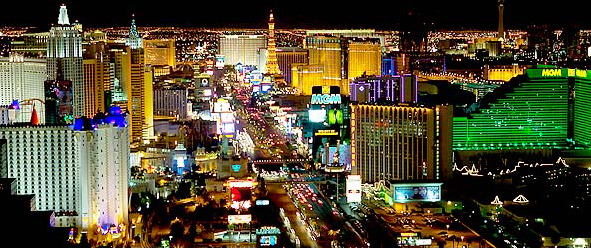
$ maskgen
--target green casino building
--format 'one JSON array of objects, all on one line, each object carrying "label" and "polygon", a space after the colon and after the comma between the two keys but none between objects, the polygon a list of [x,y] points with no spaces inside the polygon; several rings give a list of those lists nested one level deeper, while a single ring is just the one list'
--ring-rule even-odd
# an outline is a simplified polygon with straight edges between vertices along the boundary
[{"label": "green casino building", "polygon": [[453,149],[457,151],[493,150],[568,149],[591,146],[591,70],[585,70],[561,68],[537,68],[527,70],[525,75],[516,77],[487,95],[479,102],[479,106],[461,116],[456,115],[453,119]]}]

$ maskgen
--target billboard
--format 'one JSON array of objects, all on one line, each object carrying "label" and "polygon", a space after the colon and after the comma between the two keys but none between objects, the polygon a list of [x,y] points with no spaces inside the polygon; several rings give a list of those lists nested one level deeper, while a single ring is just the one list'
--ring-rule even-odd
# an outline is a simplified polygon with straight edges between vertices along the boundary
[{"label": "billboard", "polygon": [[71,81],[53,81],[49,80],[44,82],[45,98],[45,113],[49,120],[47,124],[62,124],[66,123],[68,124],[73,123],[73,90]]},{"label": "billboard", "polygon": [[250,223],[252,219],[251,215],[228,215],[228,223],[231,224],[239,224]]},{"label": "billboard", "polygon": [[210,75],[204,74],[200,74],[195,77],[195,84],[196,88],[205,87],[210,87],[210,83],[211,78]]},{"label": "billboard", "polygon": [[230,104],[227,99],[219,98],[213,105],[213,112],[217,113],[232,112],[231,109]]},{"label": "billboard", "polygon": [[264,227],[257,229],[256,230],[256,235],[279,235],[281,234],[281,230],[279,228],[275,227],[268,226],[264,226]]},{"label": "billboard", "polygon": [[221,122],[224,123],[232,123],[234,122],[234,118],[233,113],[221,113],[220,116]]},{"label": "billboard", "polygon": [[255,185],[254,184],[253,180],[249,180],[231,179],[233,180],[228,180],[227,185],[232,188],[235,187],[247,187],[251,188]]},{"label": "billboard", "polygon": [[316,136],[338,136],[339,134],[340,133],[336,130],[318,130],[313,134]]},{"label": "billboard", "polygon": [[235,187],[231,188],[231,197],[232,201],[240,201],[251,200],[252,194],[252,189],[250,188],[244,187],[246,188],[240,188]]},{"label": "billboard", "polygon": [[261,81],[263,80],[263,76],[261,72],[257,70],[251,72],[249,78],[250,83],[252,83],[254,85],[260,85]]},{"label": "billboard", "polygon": [[272,85],[262,85],[261,90],[261,92],[268,92]]},{"label": "billboard", "polygon": [[271,235],[267,236],[261,236],[259,240],[260,245],[263,246],[275,246],[277,243],[277,236]]},{"label": "billboard", "polygon": [[204,89],[203,92],[203,96],[210,97],[208,96],[212,96],[212,90],[210,89]]},{"label": "billboard", "polygon": [[310,122],[317,123],[324,122],[326,119],[326,110],[320,109],[322,110],[308,110],[309,118]]},{"label": "billboard", "polygon": [[215,65],[216,67],[221,69],[222,68],[225,66],[225,55],[216,55],[215,58]]},{"label": "billboard", "polygon": [[252,189],[249,187],[242,188],[234,187],[230,190],[231,192],[231,196],[230,194],[231,202],[231,208],[238,209],[246,209],[250,208],[251,204],[252,193]]},{"label": "billboard", "polygon": [[361,179],[360,175],[348,175],[346,181],[346,191],[347,203],[360,202],[361,202]]},{"label": "billboard", "polygon": [[223,128],[222,133],[225,134],[234,134],[235,132],[235,124],[233,123],[223,123]]},{"label": "billboard", "polygon": [[269,205],[270,201],[266,199],[261,200],[260,198],[259,200],[257,200],[255,201],[255,205],[260,206],[265,206]]},{"label": "billboard", "polygon": [[395,202],[408,202],[437,201],[441,200],[441,183],[426,183],[424,184],[419,183],[415,184],[393,184],[393,194]]},{"label": "billboard", "polygon": [[343,124],[343,110],[333,109],[328,111],[328,124],[332,125],[337,124],[341,125],[342,124]]}]

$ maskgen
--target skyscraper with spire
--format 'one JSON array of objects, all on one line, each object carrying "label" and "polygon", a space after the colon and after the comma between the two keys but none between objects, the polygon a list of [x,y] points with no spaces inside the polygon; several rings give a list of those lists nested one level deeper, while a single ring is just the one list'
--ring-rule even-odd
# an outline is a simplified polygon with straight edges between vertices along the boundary
[{"label": "skyscraper with spire", "polygon": [[135,22],[134,16],[132,14],[132,20],[128,37],[125,44],[130,47],[131,70],[130,85],[124,87],[129,89],[127,97],[127,108],[130,114],[130,140],[132,144],[140,142],[144,139],[149,139],[153,133],[153,121],[151,112],[152,108],[149,106],[152,102],[152,75],[150,67],[146,67],[144,54],[143,41],[138,32]]},{"label": "skyscraper with spire", "polygon": [[266,68],[265,72],[269,74],[277,75],[281,74],[281,72],[278,65],[276,51],[276,47],[274,33],[275,35],[274,28],[274,17],[272,11],[271,11],[268,25],[269,25],[268,48],[268,52],[266,64]]},{"label": "skyscraper with spire", "polygon": [[143,40],[140,36],[137,30],[137,28],[135,22],[135,16],[136,15],[132,14],[132,20],[128,37],[126,41],[126,45],[130,47],[132,49],[136,49],[143,48]]},{"label": "skyscraper with spire", "polygon": [[[85,96],[83,92],[83,77],[82,39],[80,31],[74,25],[70,24],[66,6],[62,5],[59,12],[58,23],[51,27],[47,44],[47,80],[56,80],[59,69],[64,79],[72,81],[73,95],[73,112],[74,116],[80,116],[84,115],[84,100]],[[60,68],[57,64],[61,64]]]}]

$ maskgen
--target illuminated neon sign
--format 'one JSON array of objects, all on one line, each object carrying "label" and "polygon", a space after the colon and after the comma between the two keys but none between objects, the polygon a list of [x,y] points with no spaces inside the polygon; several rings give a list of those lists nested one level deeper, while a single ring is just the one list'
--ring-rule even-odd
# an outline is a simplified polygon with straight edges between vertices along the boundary
[{"label": "illuminated neon sign", "polygon": [[547,77],[562,76],[562,70],[560,69],[543,69],[542,72],[542,77]]},{"label": "illuminated neon sign", "polygon": [[341,104],[341,95],[339,94],[314,94],[312,95],[311,104]]},{"label": "illuminated neon sign", "polygon": [[253,187],[253,183],[254,184],[252,180],[231,180],[227,182],[228,186],[232,188],[236,187],[237,188],[249,187]]},{"label": "illuminated neon sign", "polygon": [[274,234],[278,235],[281,234],[280,229],[279,229],[275,227],[262,227],[264,228],[256,229],[256,235],[270,235]]}]

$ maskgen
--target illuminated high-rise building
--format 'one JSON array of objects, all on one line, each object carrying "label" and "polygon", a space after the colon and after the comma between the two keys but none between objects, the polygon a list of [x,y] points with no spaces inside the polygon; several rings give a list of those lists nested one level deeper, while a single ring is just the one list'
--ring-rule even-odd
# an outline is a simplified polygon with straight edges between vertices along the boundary
[{"label": "illuminated high-rise building", "polygon": [[98,112],[104,112],[105,102],[105,97],[104,84],[99,80],[99,76],[102,72],[102,70],[99,70],[99,66],[100,62],[95,59],[83,59],[83,91],[86,96],[84,99],[84,116],[91,118]]},{"label": "illuminated high-rise building", "polygon": [[43,83],[46,77],[46,60],[42,59],[33,59],[25,58],[21,55],[16,54],[12,54],[7,58],[0,58],[0,106],[12,105],[16,101],[21,103],[15,107],[20,108],[19,114],[15,117],[17,122],[28,122],[31,118],[33,104],[37,104],[38,116],[43,124],[45,121],[44,106],[40,106],[45,100]]},{"label": "illuminated high-rise building", "polygon": [[493,81],[508,81],[512,78],[525,73],[525,66],[521,66],[516,64],[510,65],[491,65],[486,64],[483,69],[483,79]]},{"label": "illuminated high-rise building", "polygon": [[37,58],[45,58],[47,53],[47,44],[49,36],[49,32],[44,32],[42,33],[28,33],[22,34],[23,40],[19,40],[11,41],[10,47],[10,51],[13,52],[23,54],[28,57]]},{"label": "illuminated high-rise building", "polygon": [[292,70],[291,85],[299,90],[300,94],[307,95],[312,95],[312,86],[320,86],[324,85],[323,74],[325,68],[320,65],[312,65],[296,63],[292,65]]},{"label": "illuminated high-rise building", "polygon": [[[312,37],[307,37],[305,45],[309,52],[309,66],[315,67],[320,66],[322,69],[322,81],[320,85],[325,86],[340,86],[342,94],[349,95],[349,80],[364,74],[369,75],[381,75],[381,54],[379,40],[372,38],[331,37],[323,36],[314,36]],[[297,83],[302,95],[310,95],[312,86],[318,85],[311,81],[303,80],[304,75],[297,75],[298,79],[303,81]],[[296,71],[307,71],[302,68]]]},{"label": "illuminated high-rise building", "polygon": [[418,79],[416,75],[398,75],[396,76],[364,76],[356,78],[350,82],[350,99],[352,102],[363,103],[416,103],[418,99]]},{"label": "illuminated high-rise building", "polygon": [[568,149],[576,146],[587,147],[591,146],[591,133],[588,128],[591,113],[590,109],[591,71],[565,68],[535,68],[526,70],[526,76],[518,76],[494,90],[493,94],[486,95],[480,102],[479,108],[463,115],[454,117],[454,141],[453,146],[454,150],[477,150],[481,151],[492,150],[530,150],[553,149]]},{"label": "illuminated high-rise building", "polygon": [[144,85],[145,75],[145,67],[143,53],[143,49],[131,49],[131,77],[130,86],[131,90],[127,100],[127,104],[130,115],[131,142],[139,142],[143,136],[143,130],[145,127],[145,103],[144,99],[145,89]]},{"label": "illuminated high-rise building", "polygon": [[180,120],[186,120],[188,112],[188,90],[185,88],[179,88],[176,87],[172,88],[161,88],[153,90],[154,98],[154,114],[160,116],[165,116],[174,117]]},{"label": "illuminated high-rise building", "polygon": [[126,45],[130,47],[132,49],[136,49],[143,48],[143,40],[140,36],[137,30],[137,28],[135,22],[134,15],[132,15],[132,21],[129,34],[127,39],[126,40]]},{"label": "illuminated high-rise building", "polygon": [[281,72],[279,68],[277,60],[276,47],[275,39],[274,22],[274,17],[272,11],[271,11],[268,24],[269,28],[268,44],[267,48],[268,52],[266,66],[265,73],[272,74],[281,74]]},{"label": "illuminated high-rise building", "polygon": [[451,157],[452,129],[452,106],[423,107],[367,105],[362,104],[358,105],[351,105],[351,153],[352,173],[361,175],[363,183],[371,183],[383,180],[415,181],[434,180],[446,180],[450,177],[452,165]]},{"label": "illuminated high-rise building", "polygon": [[2,177],[16,178],[18,183],[16,191],[20,194],[36,194],[35,209],[55,212],[55,226],[62,227],[74,226],[93,234],[98,227],[127,224],[128,200],[129,138],[124,116],[119,113],[110,113],[105,117],[93,119],[95,124],[91,124],[90,119],[77,119],[75,126],[59,125],[46,126],[42,125],[25,125],[0,127],[0,141],[6,141],[0,156],[6,159],[0,172]]},{"label": "illuminated high-rise building", "polygon": [[339,30],[336,29],[332,30],[306,30],[306,36],[332,36],[336,37],[357,38],[367,38],[378,39],[382,48],[383,48],[385,52],[386,42],[386,37],[383,33],[377,32],[373,29],[343,29]]},{"label": "illuminated high-rise building", "polygon": [[276,49],[276,50],[279,69],[284,76],[284,80],[286,81],[287,85],[295,87],[295,85],[292,85],[292,65],[297,64],[308,64],[308,53],[306,49],[299,48],[295,47],[280,47]]},{"label": "illuminated high-rise building", "polygon": [[257,65],[257,50],[260,48],[266,48],[267,44],[266,36],[262,35],[223,35],[220,37],[219,48],[219,54],[225,56],[225,64],[230,65],[235,65],[240,63],[244,66],[249,65]]},{"label": "illuminated high-rise building", "polygon": [[47,79],[52,80],[56,80],[58,72],[58,63],[61,63],[61,73],[65,80],[71,80],[73,84],[73,112],[74,116],[82,116],[84,113],[84,108],[85,96],[83,90],[83,78],[82,65],[83,61],[82,54],[82,38],[80,32],[75,26],[70,24],[67,12],[66,5],[60,6],[60,12],[57,25],[53,25],[50,30],[47,45]]},{"label": "illuminated high-rise building", "polygon": [[116,126],[107,122],[107,118],[101,120],[94,118],[95,123],[91,130],[83,129],[77,132],[83,138],[79,139],[80,180],[80,204],[81,226],[82,230],[95,230],[100,227],[104,229],[112,225],[121,228],[121,224],[128,225],[128,203],[129,197],[128,193],[129,177],[128,173],[129,167],[130,149],[128,128],[124,126]]},{"label": "illuminated high-rise building", "polygon": [[[111,87],[112,97],[112,102],[116,102],[121,103],[126,102],[131,91],[131,49],[127,46],[122,45],[118,44],[109,43],[109,54],[110,60],[113,65],[114,69],[114,76],[113,83]],[[127,106],[125,105],[124,109],[127,110]]]},{"label": "illuminated high-rise building", "polygon": [[175,39],[164,39],[162,40],[144,40],[143,44],[145,55],[145,64],[153,66],[169,66],[173,68],[176,66],[175,59]]},{"label": "illuminated high-rise building", "polygon": [[146,68],[142,38],[138,34],[134,19],[132,19],[132,23],[126,45],[129,46],[130,70],[129,84],[125,85],[127,101],[127,109],[130,114],[130,135],[132,144],[136,144],[153,136],[153,131],[150,131],[153,125],[153,112],[152,83],[153,75],[150,67]]},{"label": "illuminated high-rise building", "polygon": [[154,110],[153,85],[154,71],[152,67],[146,66],[144,69],[144,94],[143,98],[144,104],[144,128],[142,134],[144,141],[154,137],[154,121],[153,123],[154,117]]}]

